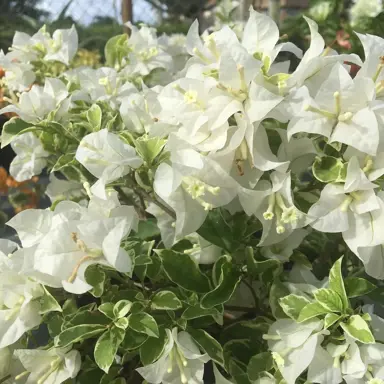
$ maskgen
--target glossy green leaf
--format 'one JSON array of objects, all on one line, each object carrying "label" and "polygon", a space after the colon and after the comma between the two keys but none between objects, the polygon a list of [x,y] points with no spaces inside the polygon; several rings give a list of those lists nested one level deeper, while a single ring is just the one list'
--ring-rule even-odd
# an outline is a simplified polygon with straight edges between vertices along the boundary
[{"label": "glossy green leaf", "polygon": [[224,362],[223,353],[223,349],[220,343],[203,329],[197,329],[191,328],[187,330],[196,342],[209,356],[213,361],[223,366]]},{"label": "glossy green leaf", "polygon": [[343,312],[343,304],[341,298],[338,294],[338,293],[331,289],[324,288],[320,288],[322,289],[319,289],[314,292],[314,296],[316,300],[318,303],[329,311],[334,312]]},{"label": "glossy green leaf", "polygon": [[160,256],[164,270],[171,281],[185,289],[191,291],[202,293],[208,292],[210,289],[209,280],[200,270],[197,264],[192,260],[190,256],[184,253],[181,253],[165,249],[163,250],[154,250]]},{"label": "glossy green leaf", "polygon": [[284,312],[291,318],[295,320],[299,317],[301,311],[306,305],[310,303],[305,297],[296,295],[295,294],[291,294],[289,295],[284,297],[279,300],[279,303]]},{"label": "glossy green leaf", "polygon": [[106,330],[106,326],[99,324],[85,324],[81,325],[77,325],[66,329],[58,335],[55,339],[55,347],[65,347],[71,344],[86,340],[87,339],[92,338],[98,335]]},{"label": "glossy green leaf", "polygon": [[156,293],[152,299],[151,302],[151,308],[157,310],[176,310],[182,308],[182,304],[181,302],[176,295],[176,294],[171,291],[161,291],[157,293]]},{"label": "glossy green leaf", "polygon": [[137,332],[146,334],[151,337],[159,337],[159,330],[155,319],[150,315],[146,313],[139,313],[135,314],[131,314],[129,317],[129,327]]},{"label": "glossy green leaf", "polygon": [[161,356],[168,341],[167,333],[163,329],[159,329],[159,338],[150,337],[144,342],[140,348],[140,358],[143,365],[147,365],[152,363],[158,359]]},{"label": "glossy green leaf", "polygon": [[329,310],[323,307],[323,306],[316,302],[307,304],[301,311],[297,319],[298,322],[303,322],[313,318],[321,315],[326,314],[330,311]]},{"label": "glossy green leaf", "polygon": [[349,301],[346,292],[342,275],[341,268],[343,257],[342,257],[336,261],[332,267],[330,271],[329,280],[329,288],[333,290],[337,293],[338,293],[342,301],[343,307],[345,309],[349,307]]},{"label": "glossy green leaf", "polygon": [[340,323],[340,325],[343,329],[346,334],[353,338],[362,343],[367,344],[375,343],[374,337],[366,321],[359,315],[354,315],[349,318],[348,323]]},{"label": "glossy green leaf", "polygon": [[113,363],[117,352],[118,348],[123,340],[125,335],[125,331],[119,327],[113,326],[102,334],[97,341],[95,346],[94,353],[95,361],[100,368],[105,372],[108,373],[109,369]]},{"label": "glossy green leaf", "polygon": [[344,280],[345,288],[348,297],[351,298],[362,296],[363,296],[373,291],[377,288],[374,284],[367,280],[363,278],[355,277],[349,277]]},{"label": "glossy green leaf", "polygon": [[217,283],[217,285],[213,291],[207,293],[202,297],[201,302],[201,306],[204,308],[210,308],[226,303],[232,296],[237,286],[240,282],[241,278],[241,273],[237,267],[232,261],[230,257],[224,256],[221,259],[225,260],[221,265],[219,277]]}]

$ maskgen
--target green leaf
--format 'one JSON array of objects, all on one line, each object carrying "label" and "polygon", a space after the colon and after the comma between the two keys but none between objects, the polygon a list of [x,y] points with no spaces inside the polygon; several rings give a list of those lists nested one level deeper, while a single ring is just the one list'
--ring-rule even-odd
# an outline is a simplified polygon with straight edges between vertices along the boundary
[{"label": "green leaf", "polygon": [[165,146],[166,140],[156,137],[150,138],[143,136],[138,138],[135,142],[135,146],[138,153],[148,165],[151,165],[154,160],[158,156]]},{"label": "green leaf", "polygon": [[108,66],[116,69],[120,68],[123,58],[127,55],[129,51],[128,42],[128,35],[123,33],[122,35],[118,35],[111,38],[106,42],[104,53],[105,53],[106,63]]},{"label": "green leaf", "polygon": [[234,238],[231,228],[224,218],[220,209],[217,209],[210,211],[207,217],[202,226],[198,229],[197,233],[209,242],[222,248],[230,253],[238,249],[241,244],[238,238]]},{"label": "green leaf", "polygon": [[39,298],[39,302],[40,306],[39,314],[43,315],[44,314],[55,311],[62,312],[62,308],[56,300],[47,289],[43,286],[42,287],[44,291],[44,295]]},{"label": "green leaf", "polygon": [[343,312],[343,305],[342,301],[340,297],[335,291],[331,289],[322,288],[320,289],[319,289],[314,292],[314,296],[317,302],[322,306],[332,312]]},{"label": "green leaf", "polygon": [[132,302],[131,302],[127,300],[120,300],[114,305],[113,310],[114,317],[115,319],[119,319],[127,315],[127,314],[130,310],[132,306]]},{"label": "green leaf", "polygon": [[47,326],[50,337],[53,338],[59,334],[60,334],[64,320],[61,313],[54,312],[50,312],[47,316],[44,321]]},{"label": "green leaf", "polygon": [[259,374],[265,371],[268,371],[272,369],[273,365],[273,361],[272,356],[270,352],[262,352],[252,357],[248,365],[247,370],[248,376],[251,381],[259,379]]},{"label": "green leaf", "polygon": [[167,335],[164,329],[160,329],[159,336],[158,338],[149,337],[140,348],[140,356],[141,362],[145,365],[151,364],[155,361],[161,356],[168,341]]},{"label": "green leaf", "polygon": [[148,340],[148,335],[146,334],[139,333],[128,328],[126,331],[126,334],[123,342],[122,343],[121,347],[125,350],[131,351],[136,350],[147,340]]},{"label": "green leaf", "polygon": [[93,104],[90,108],[86,113],[88,122],[90,123],[93,132],[99,131],[101,129],[102,113],[101,109],[97,104]]},{"label": "green leaf", "polygon": [[129,322],[128,318],[124,317],[122,317],[114,321],[114,325],[122,329],[126,330],[128,328]]},{"label": "green leaf", "polygon": [[314,162],[312,166],[312,172],[316,179],[324,183],[337,182],[341,182],[345,180],[344,169],[344,164],[341,159],[336,158],[331,156],[324,156],[322,157],[317,157]]},{"label": "green leaf", "polygon": [[109,318],[109,319],[113,320],[115,319],[114,308],[114,304],[110,302],[109,302],[101,304],[98,308],[98,312],[99,311]]},{"label": "green leaf", "polygon": [[75,157],[75,152],[69,152],[71,153],[67,153],[60,156],[54,165],[52,169],[52,172],[59,171],[66,167],[71,163],[75,163],[76,162]]},{"label": "green leaf", "polygon": [[159,330],[155,319],[150,315],[146,313],[139,313],[135,314],[131,314],[129,317],[129,327],[137,332],[146,334],[151,337],[159,337]]},{"label": "green leaf", "polygon": [[277,279],[276,279],[272,285],[270,290],[269,297],[269,302],[273,316],[278,319],[279,318],[286,318],[287,316],[280,306],[280,301],[279,303],[280,298],[281,298],[290,294],[290,292],[288,288],[281,282]]},{"label": "green leaf", "polygon": [[377,288],[374,284],[367,280],[363,278],[355,277],[349,277],[344,280],[345,288],[348,297],[351,298],[362,296],[363,296],[373,291]]},{"label": "green leaf", "polygon": [[216,307],[210,308],[202,308],[199,303],[197,305],[187,308],[183,313],[181,317],[187,320],[190,320],[206,316],[218,316],[222,315],[222,311],[221,313]]},{"label": "green leaf", "polygon": [[210,289],[209,280],[200,270],[197,264],[192,260],[190,256],[184,253],[181,253],[166,249],[162,250],[154,250],[160,256],[164,270],[171,281],[187,290],[199,293],[207,293]]},{"label": "green leaf", "polygon": [[374,337],[366,321],[359,315],[354,315],[349,318],[348,323],[340,323],[340,325],[346,334],[347,333],[351,337],[365,344],[375,343]]},{"label": "green leaf", "polygon": [[87,283],[91,285],[92,285],[93,289],[89,292],[95,297],[101,297],[104,291],[104,287],[106,278],[106,275],[99,265],[95,264],[89,265],[85,272],[85,278]]},{"label": "green leaf", "polygon": [[343,317],[342,315],[338,315],[333,313],[329,313],[325,316],[324,323],[324,328],[327,329],[333,325]]},{"label": "green leaf", "polygon": [[[81,307],[76,311],[78,312],[65,316],[65,323],[63,326],[63,330],[77,325],[90,324],[95,324],[108,326],[111,322],[109,318],[102,313],[98,311],[88,310],[88,307]],[[96,304],[92,303],[92,307]]]},{"label": "green leaf", "polygon": [[72,344],[91,338],[101,333],[106,330],[106,326],[101,324],[85,324],[81,325],[77,325],[66,329],[58,335],[55,339],[55,347],[65,347]]},{"label": "green leaf", "polygon": [[262,261],[257,261],[255,260],[253,255],[253,251],[251,252],[247,252],[246,259],[247,257],[247,269],[250,275],[256,279],[258,279],[260,274],[264,273],[269,270],[279,268],[281,264],[281,262],[277,260],[273,259],[266,260]]},{"label": "green leaf", "polygon": [[310,303],[305,297],[296,295],[295,294],[291,294],[289,295],[284,297],[279,300],[279,303],[284,312],[291,318],[295,321],[299,316],[301,311],[306,305]]},{"label": "green leaf", "polygon": [[100,368],[105,372],[108,373],[109,369],[113,363],[118,349],[124,338],[125,334],[125,330],[115,326],[113,326],[100,336],[95,345],[94,353],[95,361]]},{"label": "green leaf", "polygon": [[301,311],[297,320],[300,323],[318,316],[321,315],[328,313],[329,311],[317,302],[313,302],[315,303],[310,303],[305,306]]},{"label": "green leaf", "polygon": [[218,281],[218,284],[214,290],[204,295],[201,300],[201,306],[204,308],[211,308],[224,303],[228,301],[232,296],[235,290],[241,279],[241,273],[237,267],[228,256],[222,256],[225,262],[221,265],[221,269]]},{"label": "green leaf", "polygon": [[29,132],[38,130],[39,129],[17,117],[13,117],[3,125],[1,137],[1,148],[3,148],[12,142],[13,139],[18,135]]},{"label": "green leaf", "polygon": [[137,237],[143,240],[151,239],[160,235],[160,231],[157,225],[157,223],[155,219],[148,218],[150,219],[140,220],[138,226]]},{"label": "green leaf", "polygon": [[157,293],[156,293],[154,297],[152,298],[151,303],[151,308],[157,310],[176,310],[182,308],[182,304],[181,302],[173,292],[169,291],[161,291]]},{"label": "green leaf", "polygon": [[203,329],[199,329],[189,328],[188,331],[192,337],[196,342],[209,356],[213,361],[221,365],[225,365],[224,364],[223,350],[221,345],[218,341],[205,331]]},{"label": "green leaf", "polygon": [[236,384],[251,384],[250,379],[249,381],[248,376],[247,372],[245,372],[246,368],[244,365],[240,365],[240,362],[234,359],[230,359],[228,365],[228,369],[230,374],[233,378]]},{"label": "green leaf", "polygon": [[330,289],[331,289],[337,293],[338,293],[342,301],[344,310],[348,308],[349,306],[349,301],[347,296],[341,271],[341,266],[343,257],[342,257],[336,261],[330,271],[329,280],[329,285]]}]

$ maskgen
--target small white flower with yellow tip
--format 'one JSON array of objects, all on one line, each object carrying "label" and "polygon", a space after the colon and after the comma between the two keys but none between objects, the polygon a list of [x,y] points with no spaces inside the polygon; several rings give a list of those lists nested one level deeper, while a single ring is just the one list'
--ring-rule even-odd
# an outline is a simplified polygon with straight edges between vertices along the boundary
[{"label": "small white flower with yellow tip", "polygon": [[155,363],[137,369],[140,375],[148,382],[152,384],[203,384],[204,365],[209,359],[206,354],[202,354],[190,335],[184,331],[178,332],[177,328],[173,328],[172,332],[166,329],[168,340],[162,355]]},{"label": "small white flower with yellow tip", "polygon": [[80,369],[81,363],[81,357],[79,352],[75,350],[61,349],[54,348],[49,350],[37,350],[20,349],[15,351],[14,355],[19,359],[26,370],[14,378],[17,380],[22,378],[28,375],[27,384],[60,384],[68,379],[76,377]]}]

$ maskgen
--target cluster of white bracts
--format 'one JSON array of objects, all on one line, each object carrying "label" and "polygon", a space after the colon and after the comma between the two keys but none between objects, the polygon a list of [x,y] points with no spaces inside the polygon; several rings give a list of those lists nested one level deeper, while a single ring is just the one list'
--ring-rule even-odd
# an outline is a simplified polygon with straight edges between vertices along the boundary
[{"label": "cluster of white bracts", "polygon": [[[12,92],[22,92],[17,102],[4,108],[0,113],[15,112],[22,120],[33,125],[42,121],[56,108],[55,118],[64,125],[71,119],[71,109],[77,100],[89,103],[108,102],[111,108],[119,112],[127,130],[139,136],[164,138],[170,158],[155,170],[153,189],[160,202],[174,212],[175,219],[151,203],[147,211],[157,217],[164,244],[168,247],[189,235],[199,242],[196,233],[211,209],[223,207],[231,212],[243,211],[258,218],[264,227],[259,245],[265,256],[286,260],[307,234],[306,227],[324,232],[341,233],[348,246],[364,263],[367,273],[378,279],[384,279],[384,199],[378,180],[384,175],[384,39],[368,35],[358,35],[365,49],[365,61],[354,55],[341,55],[326,47],[315,22],[306,18],[311,34],[310,48],[304,53],[292,43],[280,43],[279,30],[270,18],[252,10],[240,38],[228,25],[211,34],[199,35],[198,22],[193,23],[187,36],[157,37],[154,29],[133,27],[127,56],[118,68],[77,68],[64,73],[62,79],[46,78],[44,86],[32,85],[35,79],[33,63],[37,60],[69,63],[77,49],[76,29],[56,31],[52,37],[43,29],[33,36],[17,33],[10,53],[0,55],[0,67],[5,69],[4,82]],[[130,258],[119,245],[138,221],[133,208],[120,205],[116,193],[108,186],[144,164],[137,152],[114,132],[101,129],[84,137],[77,148],[76,158],[98,181],[87,190],[91,197],[87,207],[70,201],[60,202],[54,210],[31,210],[19,214],[8,223],[17,231],[23,247],[8,243],[2,244],[0,271],[0,348],[7,348],[42,321],[38,298],[46,293],[44,286],[60,288],[80,295],[92,288],[84,279],[84,270],[92,263],[103,264],[125,273],[131,272]],[[303,324],[281,319],[273,325],[266,337],[283,377],[290,384],[309,366],[308,382],[338,384],[343,379],[352,384],[384,382],[382,344],[358,346],[352,338],[344,344],[320,346],[325,332],[319,319]],[[318,155],[314,142],[318,137],[326,138],[328,145],[343,151],[346,173],[344,179],[324,184],[319,198],[313,193],[303,193],[300,197],[312,204],[307,213],[296,208],[291,175],[299,176]],[[162,358],[156,364],[140,369],[140,373],[152,383],[184,383],[186,374],[179,379],[165,370],[173,363],[169,356],[173,347],[182,358],[191,359],[196,370],[187,374],[189,383],[202,383],[203,364],[206,360],[186,334],[173,331]],[[51,350],[34,352],[18,351],[14,353],[28,371],[40,378],[60,370],[52,384],[58,384],[77,373],[80,368],[76,351]],[[20,182],[42,172],[49,156],[33,133],[25,133],[11,140],[17,156],[11,167],[11,174]],[[82,185],[53,178],[48,190],[51,197],[64,196],[68,199],[78,193]],[[215,247],[201,243],[208,253],[193,255],[199,263],[213,262],[220,254]],[[300,63],[293,72],[289,72],[290,62],[275,60],[282,51],[300,58]],[[269,139],[271,132],[281,137],[279,148],[271,149]],[[355,79],[349,75],[350,64],[362,66]],[[2,362],[13,354],[7,350],[0,350]],[[228,383],[216,370],[218,383]],[[348,355],[340,367],[334,361]],[[137,77],[148,80],[149,84],[138,84]],[[265,379],[262,383],[275,383],[275,378]],[[278,255],[271,245],[284,250]]]}]

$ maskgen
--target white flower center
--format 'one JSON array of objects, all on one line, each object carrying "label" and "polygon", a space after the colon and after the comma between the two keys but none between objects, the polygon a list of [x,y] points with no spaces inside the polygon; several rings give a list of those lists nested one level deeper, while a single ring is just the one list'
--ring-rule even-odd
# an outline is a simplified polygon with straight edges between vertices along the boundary
[{"label": "white flower center", "polygon": [[182,384],[187,384],[188,380],[185,373],[185,369],[188,365],[188,363],[183,354],[177,346],[175,345],[173,349],[171,351],[169,355],[169,362],[167,370],[167,373],[172,373],[173,369],[174,362],[176,362],[176,364],[180,373],[180,379]]},{"label": "white flower center", "polygon": [[295,206],[287,206],[281,194],[279,193],[272,193],[268,199],[268,208],[263,214],[264,220],[271,220],[276,217],[276,233],[281,234],[285,232],[285,224],[295,224],[299,217],[299,213]]},{"label": "white flower center", "polygon": [[192,198],[198,202],[203,206],[205,210],[210,210],[214,207],[211,204],[206,202],[202,197],[209,193],[216,196],[220,191],[220,187],[214,187],[192,176],[188,176],[183,179],[182,184],[185,190]]}]

